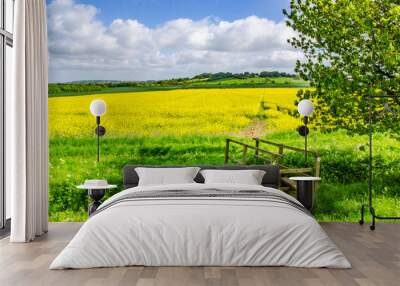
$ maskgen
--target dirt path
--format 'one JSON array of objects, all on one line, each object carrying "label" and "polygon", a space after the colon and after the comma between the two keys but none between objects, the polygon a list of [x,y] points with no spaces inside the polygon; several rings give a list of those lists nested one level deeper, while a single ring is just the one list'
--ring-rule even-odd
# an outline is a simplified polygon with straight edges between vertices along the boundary
[{"label": "dirt path", "polygon": [[257,119],[253,119],[253,121],[243,130],[238,133],[239,136],[244,137],[252,137],[250,138],[256,137],[260,137],[265,134],[266,130],[266,122],[263,120]]}]

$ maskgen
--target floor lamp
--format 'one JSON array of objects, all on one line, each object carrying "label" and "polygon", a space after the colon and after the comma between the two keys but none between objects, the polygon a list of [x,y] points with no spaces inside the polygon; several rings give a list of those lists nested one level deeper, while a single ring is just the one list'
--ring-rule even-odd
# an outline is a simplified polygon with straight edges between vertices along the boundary
[{"label": "floor lamp", "polygon": [[360,225],[364,224],[364,214],[365,208],[369,209],[372,217],[372,223],[370,226],[370,230],[375,230],[375,219],[388,220],[396,220],[400,219],[400,217],[384,217],[376,215],[376,213],[372,203],[373,170],[373,164],[372,135],[373,131],[372,122],[372,100],[375,98],[400,98],[399,96],[383,95],[375,95],[370,91],[368,98],[368,128],[369,150],[369,167],[368,190],[368,204],[363,204],[361,208],[361,218],[359,222]]},{"label": "floor lamp", "polygon": [[92,114],[96,117],[96,122],[97,126],[95,130],[95,134],[97,135],[97,162],[99,162],[100,153],[99,148],[100,150],[100,137],[105,135],[106,131],[104,127],[100,125],[100,117],[104,115],[106,112],[106,104],[103,100],[97,99],[98,100],[93,100],[90,105],[90,110]]},{"label": "floor lamp", "polygon": [[313,105],[312,101],[311,101],[307,99],[304,99],[299,102],[298,107],[298,113],[305,117],[303,117],[303,121],[304,125],[299,127],[298,130],[299,134],[304,137],[304,143],[305,147],[304,151],[305,163],[304,163],[306,168],[307,166],[308,153],[307,148],[307,136],[309,132],[309,128],[307,127],[308,121],[309,116],[313,113],[314,109],[314,105]]}]

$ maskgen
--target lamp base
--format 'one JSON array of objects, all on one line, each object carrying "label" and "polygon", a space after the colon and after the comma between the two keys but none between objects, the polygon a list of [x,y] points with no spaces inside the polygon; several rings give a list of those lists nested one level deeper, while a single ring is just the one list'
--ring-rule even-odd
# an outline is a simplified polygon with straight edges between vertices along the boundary
[{"label": "lamp base", "polygon": [[375,210],[373,206],[368,204],[369,205],[362,205],[361,208],[361,219],[359,220],[359,224],[362,225],[364,224],[364,215],[365,209],[369,209],[371,215],[372,221],[370,226],[370,230],[375,230],[376,220],[376,219],[385,220],[400,220],[400,217],[384,217],[376,215],[376,214]]}]

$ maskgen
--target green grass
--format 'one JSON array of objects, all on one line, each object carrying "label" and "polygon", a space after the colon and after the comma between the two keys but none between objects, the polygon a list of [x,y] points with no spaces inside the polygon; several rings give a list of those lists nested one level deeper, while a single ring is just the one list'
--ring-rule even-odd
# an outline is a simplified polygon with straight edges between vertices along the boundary
[{"label": "green grass", "polygon": [[48,97],[78,96],[82,95],[115,93],[132,92],[155,91],[161,91],[185,89],[212,89],[216,88],[220,89],[235,88],[305,88],[309,87],[309,83],[301,79],[285,77],[269,78],[256,77],[252,78],[241,79],[233,78],[229,78],[218,80],[197,79],[184,81],[177,85],[150,83],[139,83],[138,86],[128,86],[106,87],[96,91],[66,92],[50,93]]},{"label": "green grass", "polygon": [[[105,178],[111,183],[119,185],[119,189],[109,192],[108,196],[122,190],[122,168],[126,163],[163,165],[176,164],[186,165],[195,164],[223,164],[224,156],[225,136],[166,136],[158,137],[102,138],[101,143],[101,163],[95,164],[96,155],[95,138],[51,138],[50,143],[50,221],[82,221],[86,219],[87,197],[85,191],[76,190],[77,185],[90,178]],[[312,149],[318,149],[322,155],[322,174],[323,180],[318,192],[315,213],[317,219],[323,221],[357,221],[359,217],[359,208],[362,202],[366,202],[367,188],[366,182],[367,168],[363,165],[368,157],[365,146],[366,136],[349,137],[343,132],[337,132],[330,134],[321,134],[317,132],[312,132],[310,138],[310,145]],[[376,181],[375,189],[376,195],[375,203],[379,215],[400,215],[400,180],[399,176],[400,148],[400,143],[386,136],[378,134],[375,138],[375,151],[377,156]],[[295,146],[302,146],[302,138],[294,132],[275,133],[268,135],[267,139]],[[251,138],[241,140],[251,142]]]},{"label": "green grass", "polygon": [[[346,221],[357,222],[360,218],[360,210],[362,203],[366,203],[368,198],[367,195],[368,186],[366,182],[360,182],[345,185],[339,184],[333,184],[325,183],[321,184],[319,191],[317,192],[315,214],[316,218],[320,221]],[[378,215],[389,216],[400,216],[399,195],[390,195],[380,192],[374,196],[373,203],[376,209]],[[369,215],[367,214],[366,221],[370,221]]]}]

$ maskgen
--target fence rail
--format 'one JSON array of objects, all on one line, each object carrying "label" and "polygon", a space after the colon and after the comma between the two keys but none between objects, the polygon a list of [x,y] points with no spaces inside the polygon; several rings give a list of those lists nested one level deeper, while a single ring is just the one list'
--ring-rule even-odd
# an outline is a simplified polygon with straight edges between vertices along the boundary
[{"label": "fence rail", "polygon": [[[225,157],[225,165],[231,161],[244,165],[249,161],[249,150],[253,150],[255,152],[251,155],[257,159],[271,162],[273,164],[279,165],[281,170],[281,184],[283,190],[293,189],[297,188],[295,182],[289,180],[288,176],[292,175],[311,176],[320,176],[320,161],[321,159],[319,153],[311,150],[306,151],[303,149],[258,138],[253,138],[254,145],[247,144],[234,139],[226,138]],[[314,163],[313,167],[296,168],[284,165],[282,161],[285,155],[285,151],[297,152],[309,155],[314,158]],[[230,153],[232,145],[238,145],[242,147],[241,158],[238,160]],[[275,152],[262,148],[262,145],[270,147],[277,148],[277,151]]]}]

